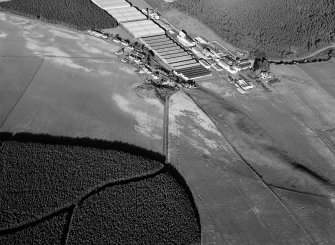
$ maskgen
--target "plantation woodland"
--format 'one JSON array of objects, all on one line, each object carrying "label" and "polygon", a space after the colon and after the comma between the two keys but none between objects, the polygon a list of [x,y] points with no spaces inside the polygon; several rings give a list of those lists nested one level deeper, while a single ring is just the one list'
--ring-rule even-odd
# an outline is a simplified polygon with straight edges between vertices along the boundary
[{"label": "plantation woodland", "polygon": [[106,12],[93,3],[89,0],[12,0],[10,1],[0,2],[0,9],[16,13],[33,17],[53,23],[63,24],[80,29],[93,29],[112,28],[117,26],[116,20]]},{"label": "plantation woodland", "polygon": [[173,3],[172,6],[197,18],[204,23],[208,25],[215,31],[225,39],[238,47],[253,51],[257,50],[264,51],[267,57],[274,58],[281,58],[322,47],[335,40],[335,0],[239,0],[179,0]]},{"label": "plantation woodland", "polygon": [[200,230],[198,214],[191,193],[180,174],[170,166],[164,164],[159,154],[144,149],[121,143],[111,143],[99,140],[62,138],[49,136],[37,136],[28,134],[11,136],[0,133],[0,244],[186,244],[195,244],[200,242]]}]

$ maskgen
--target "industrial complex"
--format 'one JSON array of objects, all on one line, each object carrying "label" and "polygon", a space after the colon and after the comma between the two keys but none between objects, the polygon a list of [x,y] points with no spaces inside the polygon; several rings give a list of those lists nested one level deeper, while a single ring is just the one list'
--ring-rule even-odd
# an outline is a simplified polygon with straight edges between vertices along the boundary
[{"label": "industrial complex", "polygon": [[[245,54],[230,50],[215,41],[209,42],[200,37],[194,38],[190,37],[184,30],[173,30],[169,23],[159,17],[158,13],[151,9],[139,9],[125,0],[93,0],[94,3],[114,17],[126,33],[152,51],[165,65],[169,69],[177,76],[187,81],[201,78],[213,74],[212,70],[218,72],[224,71],[228,74],[236,75],[241,71],[252,68],[252,62],[245,58]],[[239,92],[243,93],[245,90],[253,88],[252,83],[238,77],[234,83]],[[117,39],[115,41],[128,46],[128,44]],[[99,33],[92,32],[93,35],[99,36]],[[138,64],[141,59],[135,59]],[[122,60],[127,63],[127,58]]]}]

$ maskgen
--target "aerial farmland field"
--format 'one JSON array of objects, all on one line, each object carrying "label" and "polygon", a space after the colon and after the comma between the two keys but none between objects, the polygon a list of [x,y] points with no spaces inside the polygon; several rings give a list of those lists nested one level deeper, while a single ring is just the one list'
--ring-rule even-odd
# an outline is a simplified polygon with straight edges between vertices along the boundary
[{"label": "aerial farmland field", "polygon": [[[233,74],[223,69],[210,68],[213,75],[190,81],[178,76],[139,39],[133,39],[122,23],[118,27],[113,15],[95,5],[89,0],[61,0],[56,3],[51,0],[13,0],[4,3],[0,1],[0,244],[183,244],[187,245],[228,244],[302,244],[332,245],[335,240],[335,61],[286,65],[275,65],[269,60],[269,73],[265,72],[266,57],[298,57],[300,52],[312,52],[333,39],[333,12],[326,7],[335,7],[331,0],[324,0],[320,5],[310,0],[304,8],[301,0],[295,0],[291,3],[257,0],[251,1],[237,0],[238,4],[222,0],[177,1],[157,0],[101,1],[117,8],[126,5],[158,11],[162,22],[170,22],[173,31],[185,30],[191,36],[201,36],[210,42],[215,40],[234,51],[238,47],[247,49],[249,62],[257,64],[245,70],[249,64],[244,58],[228,54],[225,58],[205,45],[195,44],[207,59],[225,62],[243,70]],[[172,41],[165,41],[161,35],[152,38],[153,47],[168,47]],[[173,41],[182,43],[182,37],[175,38],[175,33],[167,31]],[[254,85],[248,88],[242,85],[241,77]],[[320,10],[322,14],[309,15],[315,10]],[[184,59],[174,53],[170,58]],[[309,35],[317,30],[323,31],[315,35]],[[131,27],[139,24],[128,22]]]},{"label": "aerial farmland field", "polygon": [[[27,68],[14,76],[19,76],[16,83],[25,89],[19,100],[15,97],[10,105],[0,113],[7,117],[1,126],[1,131],[20,132],[49,133],[55,135],[89,137],[127,142],[160,152],[163,150],[163,105],[158,98],[143,98],[137,95],[135,88],[143,82],[135,73],[135,69],[118,61],[113,53],[119,48],[110,43],[72,31],[32,21],[19,17],[2,14],[3,32],[8,35],[2,38],[2,44],[7,49],[1,49],[2,60],[11,62],[6,65],[2,62],[3,69],[16,62],[12,69],[23,63]],[[0,78],[3,86],[10,86],[12,73],[10,69],[5,75]],[[16,102],[15,109],[9,106]],[[38,70],[33,64],[39,65]],[[35,63],[28,61],[36,59]],[[10,89],[4,87],[4,92]],[[9,109],[11,113],[7,116]]]}]

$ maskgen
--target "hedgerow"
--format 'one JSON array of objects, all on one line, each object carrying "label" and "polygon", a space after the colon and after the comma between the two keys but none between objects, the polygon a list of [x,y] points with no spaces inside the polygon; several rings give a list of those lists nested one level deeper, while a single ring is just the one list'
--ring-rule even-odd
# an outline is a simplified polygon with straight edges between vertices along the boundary
[{"label": "hedgerow", "polygon": [[116,20],[105,11],[94,4],[89,0],[10,0],[12,1],[0,2],[0,8],[2,9],[11,11],[16,13],[29,15],[44,20],[55,23],[64,23],[82,29],[90,29],[95,28],[99,29],[106,28],[112,28],[117,26]]},{"label": "hedgerow", "polygon": [[315,49],[335,40],[335,2],[332,0],[268,0],[237,0],[233,1],[213,0],[178,0],[173,3],[173,6],[196,17],[211,27],[225,39],[239,47],[251,50],[258,50],[265,51],[268,57],[276,58]]},{"label": "hedgerow", "polygon": [[109,187],[98,193],[89,197],[78,207],[73,219],[68,239],[69,244],[146,244],[196,244],[200,243],[200,232],[197,220],[197,215],[188,196],[187,191],[180,186],[171,174],[166,171],[152,178],[126,184]]}]

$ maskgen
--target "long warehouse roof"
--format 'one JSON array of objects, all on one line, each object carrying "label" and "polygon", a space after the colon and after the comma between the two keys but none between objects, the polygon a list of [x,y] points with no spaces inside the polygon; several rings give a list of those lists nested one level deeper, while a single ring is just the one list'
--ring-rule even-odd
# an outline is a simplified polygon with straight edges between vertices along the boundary
[{"label": "long warehouse roof", "polygon": [[154,40],[162,38],[168,38],[167,35],[158,35],[156,36],[146,37],[140,38],[144,41],[147,41]]},{"label": "long warehouse roof", "polygon": [[153,40],[158,38],[165,37],[167,38],[167,35],[156,35],[158,36],[146,37],[142,37],[141,39],[145,41],[148,40]]},{"label": "long warehouse roof", "polygon": [[[178,49],[174,48],[174,49],[167,51],[161,52],[157,52],[157,50],[154,50],[155,53],[159,54],[159,57],[160,55],[163,59],[164,57],[164,55],[174,54],[178,53],[182,53],[185,51],[182,49]],[[166,49],[170,49],[172,48],[168,48]]]},{"label": "long warehouse roof", "polygon": [[120,8],[129,7],[131,6],[127,1],[123,0],[92,0],[92,2],[99,6],[101,8],[105,9],[105,10],[113,8]]},{"label": "long warehouse roof", "polygon": [[125,7],[123,8],[118,8],[106,9],[107,12],[111,15],[120,23],[133,21],[140,20],[146,20],[147,18],[145,15],[136,8],[132,7]]},{"label": "long warehouse roof", "polygon": [[179,70],[177,69],[179,69],[191,67],[198,66],[199,65],[196,61],[195,63],[185,64],[186,65],[181,65],[173,69]]},{"label": "long warehouse roof", "polygon": [[164,55],[160,55],[165,59],[167,59],[177,57],[184,56],[188,54],[187,52],[181,52],[179,53],[180,52],[171,54]]},{"label": "long warehouse roof", "polygon": [[161,35],[165,34],[165,30],[160,27],[154,22],[151,20],[142,20],[140,21],[128,22],[122,23],[122,25],[133,37],[138,38],[150,36]]},{"label": "long warehouse roof", "polygon": [[178,62],[171,64],[170,65],[175,68],[177,69],[178,66],[182,66],[188,64],[194,64],[199,63],[194,59],[192,60],[190,60]]},{"label": "long warehouse roof", "polygon": [[142,40],[146,43],[150,44],[164,41],[170,41],[172,40],[168,38],[163,36],[164,37],[154,39],[144,40]]},{"label": "long warehouse roof", "polygon": [[169,63],[173,63],[186,60],[191,60],[194,58],[190,55],[185,55],[187,56],[178,57],[166,59],[164,59],[168,62],[167,63],[171,64]]},{"label": "long warehouse roof", "polygon": [[151,47],[154,48],[168,44],[171,44],[176,45],[176,43],[172,41],[168,40],[169,41],[164,41],[152,44],[149,44],[147,45]]},{"label": "long warehouse roof", "polygon": [[176,46],[176,44],[172,43],[169,43],[160,45],[154,47],[150,46],[151,49],[156,50],[161,50],[162,49]]},{"label": "long warehouse roof", "polygon": [[173,50],[180,50],[184,51],[184,49],[183,49],[179,46],[178,45],[174,45],[174,46],[167,48],[162,48],[160,47],[155,49],[155,51],[160,52],[158,53],[162,53]]}]

